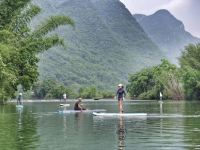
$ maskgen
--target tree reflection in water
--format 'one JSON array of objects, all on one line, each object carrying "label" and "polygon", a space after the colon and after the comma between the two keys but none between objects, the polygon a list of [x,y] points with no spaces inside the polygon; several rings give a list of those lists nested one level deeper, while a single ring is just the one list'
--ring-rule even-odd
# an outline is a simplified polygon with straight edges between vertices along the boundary
[{"label": "tree reflection in water", "polygon": [[[36,149],[38,145],[39,137],[37,133],[37,121],[34,115],[26,108],[20,109],[22,108],[16,108],[15,105],[5,105],[5,106],[0,106],[0,149],[3,150],[29,150]],[[17,113],[11,113],[9,112],[14,112],[17,111]],[[4,107],[5,107],[5,113],[4,111]]]},{"label": "tree reflection in water", "polygon": [[38,146],[37,144],[39,140],[39,136],[37,134],[37,122],[33,115],[27,111],[23,111],[23,109],[17,109],[19,116],[17,123],[18,124],[17,128],[16,137],[16,147],[17,149],[21,149],[25,150],[34,149]]}]

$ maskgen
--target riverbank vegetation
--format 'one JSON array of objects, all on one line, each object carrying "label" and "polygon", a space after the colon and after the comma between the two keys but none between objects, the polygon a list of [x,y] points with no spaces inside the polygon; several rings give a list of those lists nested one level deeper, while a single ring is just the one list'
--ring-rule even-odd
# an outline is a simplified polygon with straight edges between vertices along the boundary
[{"label": "riverbank vegetation", "polygon": [[186,99],[200,100],[200,44],[195,45],[191,44],[186,47],[179,59],[180,67],[175,66],[166,60],[162,60],[161,64],[150,68],[144,69],[134,74],[130,75],[129,82],[127,86],[127,90],[131,97],[134,98],[136,97],[140,99],[159,99],[159,92],[163,93],[163,99],[171,99],[175,100]]},{"label": "riverbank vegetation", "polygon": [[144,69],[141,71],[135,74],[131,75],[129,79],[129,83],[127,86],[127,90],[129,93],[131,97],[137,97],[140,99],[156,99],[160,98],[158,96],[161,91],[164,95],[164,99],[182,99],[183,97],[183,91],[180,82],[180,76],[179,69],[174,65],[170,63],[166,60],[162,60],[162,64],[155,66],[151,68]]},{"label": "riverbank vegetation", "polygon": [[184,87],[186,99],[193,99],[200,100],[200,44],[196,44],[196,45],[191,44],[185,48],[185,51],[183,51],[182,56],[180,59],[181,70],[183,87]]},{"label": "riverbank vegetation", "polygon": [[79,97],[81,97],[87,99],[96,99],[109,98],[113,98],[114,96],[114,92],[105,91],[103,90],[99,90],[95,87],[91,86],[92,87],[83,87],[79,89],[75,89],[71,87],[67,87],[53,80],[46,80],[42,81],[38,81],[37,83],[35,83],[32,89],[33,92],[32,97],[30,94],[28,98],[39,99],[63,99],[63,94],[66,93],[68,99],[75,99]]},{"label": "riverbank vegetation", "polygon": [[74,25],[73,20],[68,17],[64,16],[52,16],[36,27],[34,27],[34,30],[31,30],[30,23],[33,18],[40,13],[41,9],[37,6],[30,4],[31,0],[20,0],[16,1],[10,0],[2,0],[0,6],[0,99],[3,103],[6,100],[15,96],[14,94],[17,89],[17,86],[20,85],[23,87],[23,91],[26,91],[30,89],[34,82],[36,82],[39,74],[37,70],[37,64],[39,60],[37,54],[46,50],[54,46],[64,45],[64,41],[57,36],[53,34],[49,35],[49,33],[57,28],[62,25]]}]

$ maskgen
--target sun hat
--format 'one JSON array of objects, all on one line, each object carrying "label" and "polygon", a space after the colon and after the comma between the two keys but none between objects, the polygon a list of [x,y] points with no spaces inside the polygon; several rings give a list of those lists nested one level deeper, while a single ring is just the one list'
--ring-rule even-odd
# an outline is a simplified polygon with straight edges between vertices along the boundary
[{"label": "sun hat", "polygon": [[118,84],[118,87],[122,87],[123,85],[122,84]]}]

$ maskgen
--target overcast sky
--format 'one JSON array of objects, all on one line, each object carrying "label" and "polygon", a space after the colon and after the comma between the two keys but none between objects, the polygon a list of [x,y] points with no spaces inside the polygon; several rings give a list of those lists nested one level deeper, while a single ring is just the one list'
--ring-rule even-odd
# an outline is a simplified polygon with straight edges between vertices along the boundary
[{"label": "overcast sky", "polygon": [[187,31],[188,31],[195,36],[199,37],[200,39],[200,0],[119,0],[125,4],[125,5],[129,10],[132,14],[138,13],[143,14],[149,15],[154,13],[155,12],[160,9],[166,9],[170,11],[175,17],[183,22]]}]

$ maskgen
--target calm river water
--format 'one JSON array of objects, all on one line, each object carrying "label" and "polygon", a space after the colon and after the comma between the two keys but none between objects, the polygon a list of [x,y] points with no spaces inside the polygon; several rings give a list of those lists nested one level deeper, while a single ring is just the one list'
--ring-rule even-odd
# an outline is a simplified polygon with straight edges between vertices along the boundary
[{"label": "calm river water", "polygon": [[[176,102],[168,101],[164,101],[162,109],[157,101],[126,101],[124,107],[125,112],[129,112],[155,114],[159,115],[159,113],[174,115],[174,114],[184,116],[182,117],[173,117],[161,118],[157,117],[137,118],[114,118],[96,117],[89,113],[58,114],[58,103],[24,103],[23,111],[16,110],[15,104],[11,104],[4,106],[0,106],[0,150],[80,150],[145,150],[164,150],[168,149],[173,150],[187,150],[200,149],[200,117],[194,117],[200,114],[200,102],[194,101],[190,102],[180,101]],[[105,109],[109,112],[118,112],[116,101],[82,101],[89,109]],[[73,103],[71,100],[69,109],[73,109]]]}]

